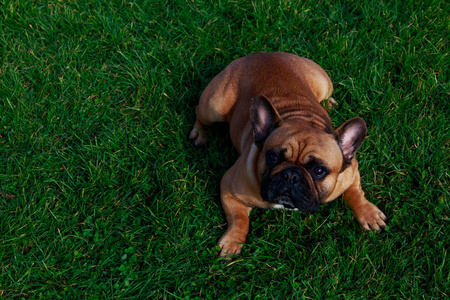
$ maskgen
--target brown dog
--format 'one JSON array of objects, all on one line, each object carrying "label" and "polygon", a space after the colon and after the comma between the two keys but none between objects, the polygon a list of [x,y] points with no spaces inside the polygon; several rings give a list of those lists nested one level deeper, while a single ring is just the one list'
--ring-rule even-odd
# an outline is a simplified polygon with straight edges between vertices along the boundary
[{"label": "brown dog", "polygon": [[305,213],[314,213],[320,204],[329,202],[344,194],[345,201],[362,227],[367,230],[378,230],[385,226],[386,216],[373,204],[366,199],[361,188],[358,162],[354,157],[366,134],[366,123],[360,118],[353,118],[334,130],[328,115],[320,103],[331,96],[333,89],[331,80],[322,68],[310,60],[286,53],[267,53],[259,52],[235,60],[213,79],[205,89],[196,108],[196,121],[189,137],[194,146],[203,145],[206,141],[206,131],[205,127],[215,122],[229,122],[232,141],[240,155],[236,162],[223,177],[221,183],[221,201],[228,224],[227,230],[218,243],[221,249],[220,255],[226,257],[240,253],[249,229],[249,213],[252,208],[283,208],[299,210]]}]

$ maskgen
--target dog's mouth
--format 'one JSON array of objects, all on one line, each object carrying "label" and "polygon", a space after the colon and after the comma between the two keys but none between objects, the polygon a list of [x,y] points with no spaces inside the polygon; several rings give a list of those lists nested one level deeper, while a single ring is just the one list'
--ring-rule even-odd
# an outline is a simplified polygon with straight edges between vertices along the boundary
[{"label": "dog's mouth", "polygon": [[312,214],[318,211],[319,205],[320,204],[310,203],[303,203],[299,205],[296,206],[293,201],[289,196],[282,195],[274,198],[269,202],[274,203],[273,208],[276,209],[282,209],[293,210],[298,211],[299,210],[304,213],[308,214]]},{"label": "dog's mouth", "polygon": [[284,209],[296,209],[298,210],[293,203],[291,198],[287,196],[279,196],[272,200],[277,204],[283,206]]}]

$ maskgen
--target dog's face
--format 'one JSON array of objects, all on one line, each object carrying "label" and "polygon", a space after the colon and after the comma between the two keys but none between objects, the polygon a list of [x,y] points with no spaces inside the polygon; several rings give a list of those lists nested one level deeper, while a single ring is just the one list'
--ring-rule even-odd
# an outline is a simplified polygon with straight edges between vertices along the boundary
[{"label": "dog's face", "polygon": [[259,160],[259,173],[261,177],[261,195],[263,200],[292,209],[298,209],[303,212],[310,213],[317,211],[319,204],[325,201],[332,192],[343,167],[343,157],[337,141],[332,134],[327,134],[319,130],[312,132],[303,132],[294,128],[288,124],[283,124],[271,133],[265,142]]},{"label": "dog's face", "polygon": [[258,98],[252,106],[252,120],[254,129],[255,143],[260,149],[260,155],[258,159],[258,175],[261,181],[261,196],[263,200],[272,203],[280,208],[297,209],[305,213],[312,213],[317,211],[319,204],[330,201],[330,195],[344,192],[335,190],[340,189],[342,185],[338,184],[341,174],[350,164],[366,133],[365,123],[361,118],[355,118],[345,123],[336,130],[325,130],[312,127],[303,120],[288,119],[282,120],[266,98]]}]

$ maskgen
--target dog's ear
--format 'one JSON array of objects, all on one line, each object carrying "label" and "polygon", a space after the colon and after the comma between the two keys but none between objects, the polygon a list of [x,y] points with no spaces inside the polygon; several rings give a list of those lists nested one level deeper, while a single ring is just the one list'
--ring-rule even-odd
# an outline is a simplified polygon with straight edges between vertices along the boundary
[{"label": "dog's ear", "polygon": [[265,140],[273,130],[281,124],[282,120],[275,108],[273,106],[269,99],[262,95],[258,95],[253,101],[250,112],[250,116],[253,127],[254,138],[254,142],[258,147],[258,148],[262,149]]},{"label": "dog's ear", "polygon": [[342,152],[345,164],[349,165],[354,157],[357,151],[360,147],[366,135],[367,130],[365,121],[361,118],[358,117],[350,119],[343,124],[335,131],[338,138],[338,142]]}]

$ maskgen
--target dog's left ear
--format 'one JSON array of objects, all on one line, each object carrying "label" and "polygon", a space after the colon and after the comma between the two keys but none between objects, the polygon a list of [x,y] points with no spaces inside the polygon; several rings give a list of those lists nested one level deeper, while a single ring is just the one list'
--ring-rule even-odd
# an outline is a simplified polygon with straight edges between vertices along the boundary
[{"label": "dog's left ear", "polygon": [[250,116],[253,127],[254,137],[254,142],[258,147],[258,148],[262,149],[265,140],[273,130],[279,126],[282,120],[275,108],[273,106],[269,99],[262,95],[258,95],[251,105]]},{"label": "dog's left ear", "polygon": [[342,152],[345,164],[349,165],[354,157],[357,151],[360,147],[366,135],[367,130],[365,121],[361,118],[357,117],[349,120],[342,124],[339,128],[335,130],[338,138],[338,142]]}]

